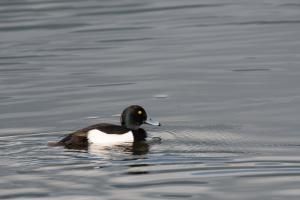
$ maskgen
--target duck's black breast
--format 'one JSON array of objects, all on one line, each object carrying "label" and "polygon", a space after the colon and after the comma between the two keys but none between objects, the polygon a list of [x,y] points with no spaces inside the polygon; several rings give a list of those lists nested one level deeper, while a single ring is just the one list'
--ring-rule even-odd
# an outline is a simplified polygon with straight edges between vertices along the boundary
[{"label": "duck's black breast", "polygon": [[137,142],[141,141],[145,141],[145,140],[147,137],[147,133],[144,129],[140,128],[136,130],[133,130],[132,132],[134,137],[134,141]]},{"label": "duck's black breast", "polygon": [[76,131],[68,135],[57,143],[68,148],[76,148],[74,149],[82,148],[86,148],[88,145],[88,132],[92,130],[98,130],[107,134],[115,134],[120,135],[126,133],[130,130],[125,127],[117,125],[104,123],[100,123],[102,124],[98,124],[92,125],[87,127]]}]

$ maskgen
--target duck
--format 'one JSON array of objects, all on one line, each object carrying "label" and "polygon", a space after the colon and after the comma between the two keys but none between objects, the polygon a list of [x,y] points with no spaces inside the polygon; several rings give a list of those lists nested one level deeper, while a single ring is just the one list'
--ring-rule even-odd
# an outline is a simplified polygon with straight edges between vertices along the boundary
[{"label": "duck", "polygon": [[136,142],[145,141],[147,137],[147,132],[140,125],[146,124],[156,126],[161,126],[161,123],[156,121],[151,120],[151,118],[148,118],[147,114],[144,108],[138,105],[131,105],[124,109],[121,115],[120,120],[120,125],[105,123],[94,124],[76,131],[69,134],[59,141],[57,142],[55,146],[63,146],[67,148],[71,148],[78,149],[87,148],[90,144],[102,146]]}]

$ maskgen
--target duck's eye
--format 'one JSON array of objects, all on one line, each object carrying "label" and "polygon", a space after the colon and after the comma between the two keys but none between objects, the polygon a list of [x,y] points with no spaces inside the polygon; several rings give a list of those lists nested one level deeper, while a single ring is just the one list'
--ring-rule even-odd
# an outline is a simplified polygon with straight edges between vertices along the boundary
[{"label": "duck's eye", "polygon": [[136,112],[140,115],[144,112],[141,111]]}]

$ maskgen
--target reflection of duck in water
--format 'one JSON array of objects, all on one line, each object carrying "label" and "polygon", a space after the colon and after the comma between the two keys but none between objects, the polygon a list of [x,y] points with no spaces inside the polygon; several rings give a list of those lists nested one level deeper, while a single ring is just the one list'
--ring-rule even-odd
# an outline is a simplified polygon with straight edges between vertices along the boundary
[{"label": "reflection of duck in water", "polygon": [[142,141],[136,141],[132,143],[125,143],[116,145],[102,146],[104,145],[90,144],[88,146],[88,152],[95,155],[103,156],[107,156],[107,155],[111,156],[111,153],[120,153],[130,155],[144,155],[148,153],[150,148],[150,145],[153,144],[160,142],[160,140],[154,140],[154,143],[151,139],[150,142]]},{"label": "reflection of duck in water", "polygon": [[89,144],[101,146],[108,146],[121,144],[128,143],[133,143],[132,148],[136,148],[146,140],[147,134],[145,130],[139,127],[143,124],[148,124],[158,126],[160,126],[160,123],[149,120],[147,120],[147,114],[141,106],[133,105],[126,108],[123,112],[121,116],[121,125],[117,125],[105,123],[95,124],[82,129],[76,131],[68,135],[64,138],[55,144],[58,145],[65,146],[66,148],[79,149],[86,149]]}]

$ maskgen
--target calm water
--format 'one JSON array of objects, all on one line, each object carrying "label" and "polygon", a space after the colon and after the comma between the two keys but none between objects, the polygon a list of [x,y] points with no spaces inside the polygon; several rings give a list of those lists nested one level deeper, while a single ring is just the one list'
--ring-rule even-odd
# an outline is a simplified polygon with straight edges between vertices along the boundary
[{"label": "calm water", "polygon": [[[300,78],[300,4],[298,0],[213,0],[161,1],[115,0],[110,1],[84,0],[0,0],[0,199],[123,199],[260,199],[299,199],[300,173]],[[153,118],[162,122],[163,126],[156,128],[146,127],[151,137],[160,137],[163,141],[136,148],[130,145],[104,149],[91,149],[87,152],[48,147],[46,142],[58,140],[71,131],[99,122],[119,123],[117,115],[130,104],[139,104],[145,107]]]}]

